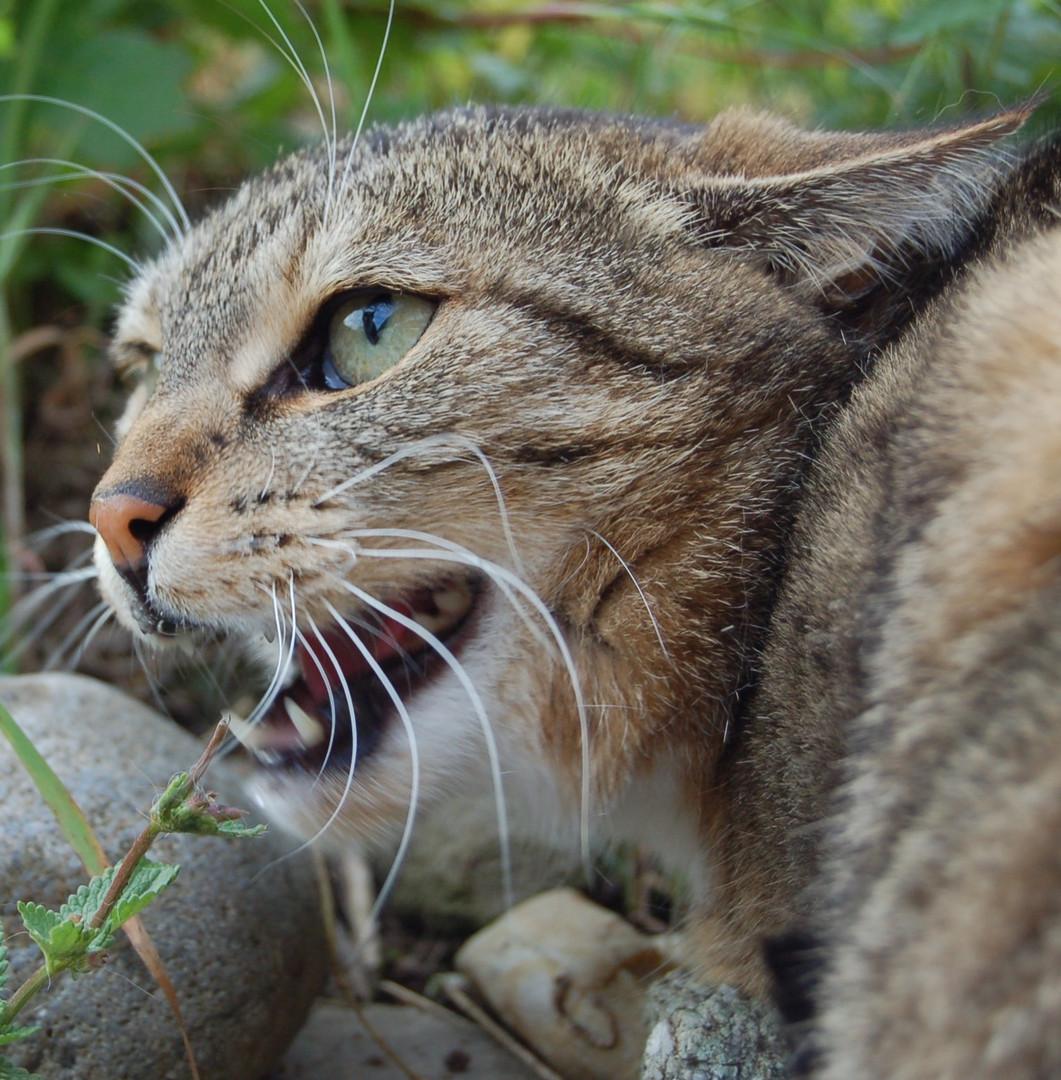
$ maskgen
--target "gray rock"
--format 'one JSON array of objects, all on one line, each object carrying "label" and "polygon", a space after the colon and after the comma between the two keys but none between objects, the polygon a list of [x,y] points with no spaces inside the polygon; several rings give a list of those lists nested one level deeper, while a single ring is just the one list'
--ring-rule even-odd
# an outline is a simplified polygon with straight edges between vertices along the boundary
[{"label": "gray rock", "polygon": [[314,1009],[307,1024],[277,1071],[271,1074],[268,1080],[352,1080],[363,1077],[373,1080],[407,1080],[410,1073],[424,1080],[451,1080],[458,1075],[463,1080],[535,1080],[535,1074],[476,1027],[456,1016],[429,1015],[408,1007],[378,1004],[365,1006],[363,1016],[409,1072],[405,1072],[389,1058],[355,1012],[338,1002],[320,1001]]},{"label": "gray rock", "polygon": [[[387,906],[396,913],[413,915],[425,926],[440,933],[469,933],[502,914],[510,905],[504,893],[502,865],[493,795],[487,792],[452,796],[418,818],[410,846]],[[521,827],[518,813],[510,805],[512,893],[511,903],[517,903],[550,887],[583,881],[583,873],[576,846],[549,845],[537,834]],[[390,868],[391,853],[380,853],[375,860],[380,881]]]},{"label": "gray rock", "polygon": [[[271,834],[240,841],[182,835],[159,838],[150,856],[182,865],[179,879],[141,915],[176,989],[203,1080],[258,1080],[279,1058],[301,1025],[324,979],[326,955],[314,874],[307,856],[282,859],[292,842]],[[141,704],[98,682],[77,676],[54,674],[0,679],[0,699],[70,789],[111,859],[119,857],[143,827],[143,813],[172,774],[193,764],[202,749],[198,741]],[[166,1001],[123,934],[119,936],[103,971],[73,979],[66,974],[39,995],[19,1020],[42,1025],[39,1034],[3,1049],[5,1056],[51,1080],[185,1080],[190,1074],[179,1030]],[[0,912],[12,957],[12,988],[39,965],[40,955],[21,931],[15,900],[28,899],[56,908],[87,876],[6,740],[0,738],[0,788],[3,792],[4,825],[0,842]],[[215,763],[206,779],[229,805],[251,806],[235,774]]]},{"label": "gray rock", "polygon": [[776,1012],[768,1006],[751,1001],[729,986],[703,988],[688,974],[679,972],[666,976],[655,984],[650,992],[653,1025],[648,1038],[643,1065],[642,1080],[784,1080],[787,1049]]}]

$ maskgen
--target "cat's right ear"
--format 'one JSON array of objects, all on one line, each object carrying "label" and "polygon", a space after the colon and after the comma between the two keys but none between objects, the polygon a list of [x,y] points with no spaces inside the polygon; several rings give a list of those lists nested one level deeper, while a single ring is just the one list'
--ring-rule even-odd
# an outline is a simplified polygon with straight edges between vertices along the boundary
[{"label": "cat's right ear", "polygon": [[[860,295],[883,281],[902,279],[908,266],[949,256],[965,242],[973,225],[992,197],[996,178],[1009,155],[1002,140],[1022,125],[1035,107],[1032,102],[962,126],[877,136],[847,136],[838,141],[834,158],[804,171],[771,176],[726,175],[712,178],[692,193],[695,203],[694,231],[699,244],[736,250],[756,258],[790,284],[828,303]],[[821,137],[815,136],[820,157]]]}]

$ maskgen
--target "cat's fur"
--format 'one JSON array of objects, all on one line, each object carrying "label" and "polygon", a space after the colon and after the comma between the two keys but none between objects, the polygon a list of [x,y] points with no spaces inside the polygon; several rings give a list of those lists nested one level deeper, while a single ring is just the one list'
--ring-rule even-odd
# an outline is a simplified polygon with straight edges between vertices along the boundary
[{"label": "cat's fur", "polygon": [[[1048,147],[1021,164],[1000,140],[1024,121],[1021,109],[952,129],[867,135],[807,133],[762,114],[728,113],[706,129],[547,110],[451,112],[340,146],[334,173],[324,150],[299,153],[241,190],[131,284],[113,344],[122,365],[162,356],[156,391],[134,395],[115,458],[94,499],[102,589],[131,627],[260,634],[297,611],[302,632],[366,612],[344,581],[390,603],[468,580],[478,598],[455,649],[488,718],[508,796],[652,845],[694,884],[702,970],[764,992],[763,940],[789,934],[777,964],[799,971],[812,1023],[804,1059],[824,1077],[1044,1077],[1061,1071],[1061,864],[1053,823],[1061,813],[1061,231],[1061,154]],[[364,729],[355,774],[274,769],[262,787],[282,818],[329,841],[390,831],[406,820],[413,758],[406,728],[386,705],[387,722]],[[440,299],[434,320],[402,362],[366,384],[336,392],[300,383],[317,313],[331,296],[368,285]],[[493,752],[465,683],[443,663],[407,702],[425,801],[485,770]],[[518,578],[551,613],[558,643]]]}]

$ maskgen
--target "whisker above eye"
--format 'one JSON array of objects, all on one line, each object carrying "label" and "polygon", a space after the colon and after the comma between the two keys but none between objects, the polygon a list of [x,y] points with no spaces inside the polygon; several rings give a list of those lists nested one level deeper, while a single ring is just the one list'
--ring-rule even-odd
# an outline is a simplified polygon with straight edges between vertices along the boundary
[{"label": "whisker above eye", "polygon": [[10,230],[0,234],[0,241],[26,236],[45,235],[54,235],[83,240],[110,253],[125,263],[134,274],[139,273],[142,267],[139,262],[116,247],[97,237],[79,231],[57,227],[36,226],[22,229]]},{"label": "whisker above eye", "polygon": [[331,112],[331,124],[326,118],[324,108],[308,70],[287,33],[265,0],[257,1],[280,36],[282,43],[260,27],[256,27],[292,68],[307,91],[319,120],[329,161],[328,187],[325,206],[324,223],[326,228],[331,203],[335,169],[336,141],[337,128],[330,72],[320,36],[308,13],[299,0],[295,0],[296,5],[308,24],[317,42],[324,65],[325,75],[328,83]]},{"label": "whisker above eye", "polygon": [[182,234],[191,228],[191,222],[175,189],[153,155],[133,136],[119,125],[96,111],[73,102],[45,95],[24,93],[0,95],[0,104],[19,102],[37,102],[71,110],[105,126],[117,135],[136,152],[158,178],[178,215],[182,226]]},{"label": "whisker above eye", "polygon": [[[161,198],[144,185],[129,177],[111,172],[103,172],[70,160],[59,158],[42,157],[25,159],[0,165],[0,171],[28,165],[49,165],[67,168],[69,172],[7,183],[1,186],[5,189],[12,189],[53,184],[68,180],[97,179],[128,199],[149,220],[164,239],[180,240],[182,236],[181,227],[171,210]],[[166,220],[171,232],[167,231],[159,219],[143,200],[151,204]]]},{"label": "whisker above eye", "polygon": [[354,151],[359,141],[376,88],[386,53],[393,24],[395,9],[395,0],[390,0],[385,28],[374,72],[351,144],[342,179],[337,192],[337,201],[341,201],[344,192],[349,181]]}]

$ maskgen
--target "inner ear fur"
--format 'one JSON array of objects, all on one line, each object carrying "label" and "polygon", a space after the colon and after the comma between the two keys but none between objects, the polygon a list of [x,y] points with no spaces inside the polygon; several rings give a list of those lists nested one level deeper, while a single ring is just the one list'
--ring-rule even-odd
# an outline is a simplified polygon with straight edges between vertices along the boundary
[{"label": "inner ear fur", "polygon": [[[1035,107],[1032,102],[963,125],[899,133],[832,135],[801,131],[781,121],[747,114],[720,118],[706,134],[722,152],[715,173],[692,192],[698,243],[753,253],[795,287],[805,289],[826,301],[859,295],[882,281],[901,279],[910,263],[947,257],[961,246],[994,193],[996,179],[1009,156],[1003,140],[1022,125]],[[775,164],[794,171],[768,173],[771,153]],[[751,149],[755,131],[761,139],[758,149]]]}]

